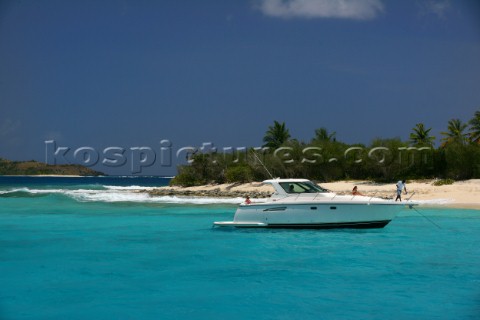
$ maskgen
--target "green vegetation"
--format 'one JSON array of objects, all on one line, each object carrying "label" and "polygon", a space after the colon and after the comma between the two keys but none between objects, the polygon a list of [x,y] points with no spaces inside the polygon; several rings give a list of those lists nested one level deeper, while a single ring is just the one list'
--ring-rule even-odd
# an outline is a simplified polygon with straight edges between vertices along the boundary
[{"label": "green vegetation", "polygon": [[103,173],[96,171],[80,165],[50,165],[32,160],[30,161],[11,161],[4,159],[0,158],[0,175],[70,175],[91,176],[95,176],[104,175]]},{"label": "green vegetation", "polygon": [[432,147],[434,143],[435,137],[428,135],[432,128],[426,129],[423,123],[418,123],[415,128],[411,129],[414,131],[410,134],[410,143],[413,145],[431,146]]},{"label": "green vegetation", "polygon": [[264,147],[267,147],[275,149],[281,147],[281,145],[288,141],[290,139],[290,135],[289,131],[290,130],[286,129],[286,126],[284,121],[281,125],[278,121],[274,121],[274,125],[269,127],[263,139],[264,145]]},{"label": "green vegetation", "polygon": [[242,164],[241,165],[229,167],[226,171],[225,174],[225,178],[226,182],[232,183],[233,182],[239,182],[244,183],[249,182],[253,180],[253,171],[248,165]]},{"label": "green vegetation", "polygon": [[328,141],[326,142],[335,141],[336,141],[336,132],[334,132],[330,134],[326,128],[322,127],[323,128],[316,129],[315,132],[315,136],[313,140],[313,141],[322,142]]},{"label": "green vegetation", "polygon": [[452,179],[441,179],[436,181],[432,184],[435,186],[450,185],[454,183],[455,181]]},{"label": "green vegetation", "polygon": [[454,143],[460,144],[462,145],[468,142],[468,135],[465,131],[469,125],[464,123],[459,119],[453,119],[448,122],[448,131],[440,133],[445,136],[442,140],[442,148],[449,144]]},{"label": "green vegetation", "polygon": [[470,127],[469,138],[471,142],[476,144],[480,144],[480,111],[476,111],[474,117],[469,121]]},{"label": "green vegetation", "polygon": [[195,154],[190,165],[179,166],[179,174],[172,180],[171,185],[191,186],[210,183],[241,182],[258,181],[270,178],[269,174],[257,159],[255,153],[274,177],[290,178],[299,177],[320,181],[331,181],[347,179],[364,179],[382,182],[389,182],[401,179],[444,179],[442,183],[449,181],[476,178],[480,178],[480,111],[477,111],[473,119],[466,124],[457,119],[450,120],[446,131],[441,133],[443,137],[441,147],[434,148],[435,137],[429,135],[432,128],[426,128],[423,123],[418,123],[412,130],[409,141],[405,142],[398,138],[388,139],[375,139],[369,145],[357,144],[350,145],[336,140],[336,132],[330,133],[323,127],[317,129],[310,143],[305,143],[292,138],[285,124],[276,121],[268,128],[263,139],[264,144],[262,148],[251,149],[239,154],[212,153],[206,154]]}]

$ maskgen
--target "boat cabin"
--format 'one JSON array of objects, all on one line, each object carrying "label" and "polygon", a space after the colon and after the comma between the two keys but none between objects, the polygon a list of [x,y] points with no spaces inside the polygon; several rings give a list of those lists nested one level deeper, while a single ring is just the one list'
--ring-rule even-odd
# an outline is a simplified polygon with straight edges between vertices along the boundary
[{"label": "boat cabin", "polygon": [[308,193],[328,193],[328,191],[317,185],[311,181],[306,179],[273,179],[262,181],[265,183],[272,185],[275,190],[274,196],[283,196],[296,195]]}]

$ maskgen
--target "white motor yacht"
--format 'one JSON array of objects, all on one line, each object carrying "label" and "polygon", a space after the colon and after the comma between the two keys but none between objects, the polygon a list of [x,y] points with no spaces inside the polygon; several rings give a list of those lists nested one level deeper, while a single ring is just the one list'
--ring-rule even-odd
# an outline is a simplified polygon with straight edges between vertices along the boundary
[{"label": "white motor yacht", "polygon": [[261,228],[384,228],[400,211],[417,204],[412,201],[397,202],[379,198],[356,195],[338,195],[327,190],[306,179],[272,179],[263,182],[273,186],[275,191],[271,197],[263,202],[253,202],[249,204],[241,203],[237,209],[233,221],[224,221],[214,222],[214,226],[226,227]]}]

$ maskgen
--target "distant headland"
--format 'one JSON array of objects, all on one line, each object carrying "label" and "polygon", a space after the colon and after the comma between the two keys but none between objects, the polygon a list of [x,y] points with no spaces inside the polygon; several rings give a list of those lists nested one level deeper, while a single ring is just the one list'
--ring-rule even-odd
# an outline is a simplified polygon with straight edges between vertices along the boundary
[{"label": "distant headland", "polygon": [[52,165],[32,160],[30,161],[11,161],[6,159],[0,158],[0,175],[47,175],[70,176],[101,176],[106,174],[80,165],[72,164]]}]

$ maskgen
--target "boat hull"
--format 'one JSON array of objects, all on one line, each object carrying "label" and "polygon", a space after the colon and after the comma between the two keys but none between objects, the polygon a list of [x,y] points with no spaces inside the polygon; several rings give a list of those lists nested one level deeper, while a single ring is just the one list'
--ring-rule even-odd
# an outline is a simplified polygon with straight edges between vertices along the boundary
[{"label": "boat hull", "polygon": [[404,209],[405,205],[384,201],[377,203],[290,203],[283,202],[248,205],[240,205],[235,214],[234,220],[229,222],[216,222],[215,226],[226,226],[242,228],[280,228],[313,229],[354,228],[354,229],[381,228],[385,227],[400,211]]},{"label": "boat hull", "polygon": [[357,222],[335,223],[324,223],[318,224],[314,223],[306,224],[296,224],[292,223],[284,224],[277,224],[253,223],[217,222],[214,223],[215,226],[224,227],[249,228],[268,228],[291,229],[336,229],[340,228],[359,229],[365,229],[382,228],[386,226],[391,220],[386,220],[384,221],[377,221]]}]

